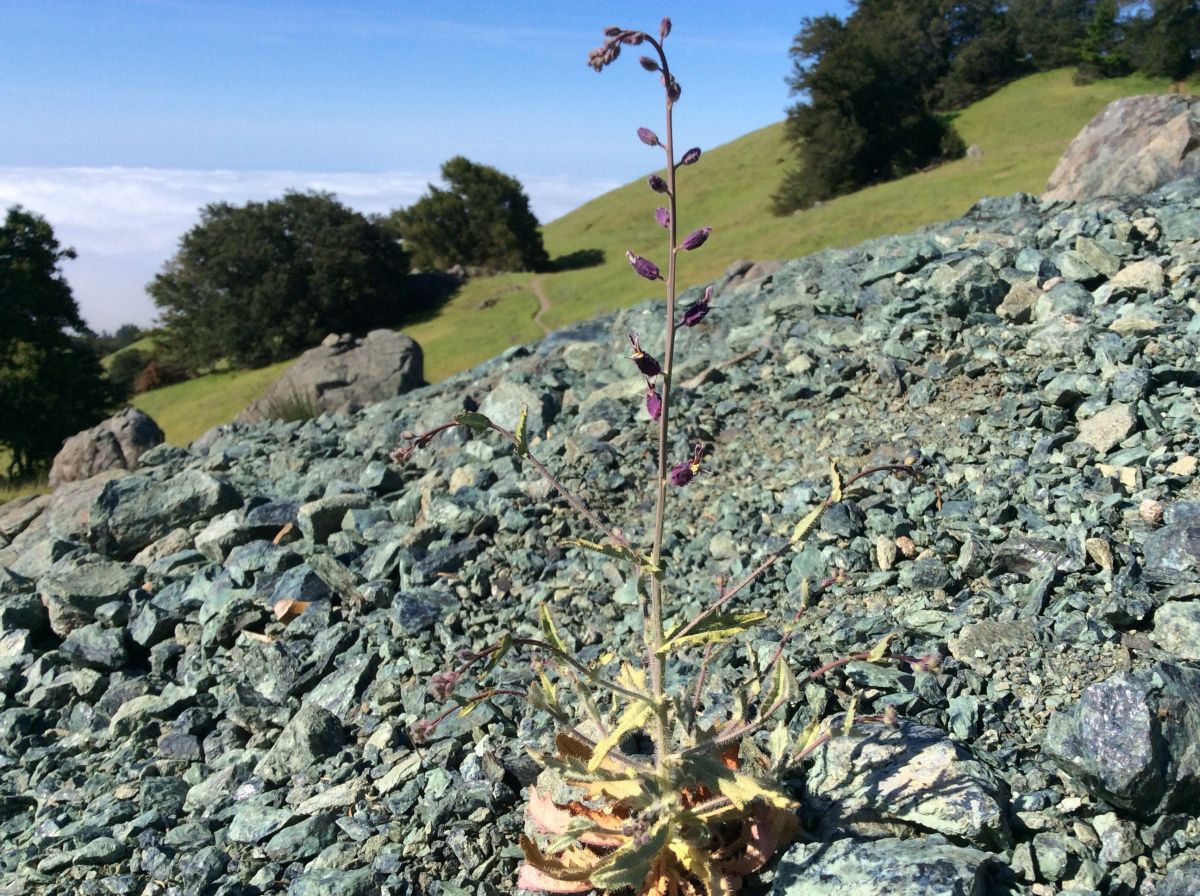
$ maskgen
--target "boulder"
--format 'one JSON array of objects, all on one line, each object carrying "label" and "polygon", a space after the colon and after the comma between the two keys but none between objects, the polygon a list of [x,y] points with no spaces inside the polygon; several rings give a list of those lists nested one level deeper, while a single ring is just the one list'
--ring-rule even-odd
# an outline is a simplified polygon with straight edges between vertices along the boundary
[{"label": "boulder", "polygon": [[49,476],[49,484],[53,489],[62,483],[87,479],[101,472],[112,469],[137,470],[140,455],[164,441],[164,433],[152,418],[137,408],[127,407],[120,413],[67,439],[53,461]]},{"label": "boulder", "polygon": [[1200,97],[1177,95],[1144,95],[1122,98],[1111,102],[1092,119],[1070,144],[1051,175],[1042,198],[1048,200],[1078,200],[1102,196],[1148,192],[1171,181],[1200,172],[1200,155],[1193,150],[1200,144]]},{"label": "boulder", "polygon": [[360,338],[331,334],[318,346],[305,352],[266,392],[238,415],[238,420],[252,422],[261,420],[315,416],[325,412],[350,413],[370,404],[392,398],[423,385],[423,354],[419,345],[407,335],[390,330],[375,330]]}]

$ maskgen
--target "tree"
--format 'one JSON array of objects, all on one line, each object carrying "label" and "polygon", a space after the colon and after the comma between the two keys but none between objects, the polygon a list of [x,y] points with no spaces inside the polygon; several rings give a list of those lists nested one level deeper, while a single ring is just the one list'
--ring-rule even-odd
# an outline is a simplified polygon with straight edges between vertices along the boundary
[{"label": "tree", "polygon": [[1150,75],[1182,80],[1200,70],[1200,6],[1196,0],[1150,0],[1148,16],[1140,16],[1129,23],[1134,38],[1133,63],[1138,69]]},{"label": "tree", "polygon": [[519,181],[491,167],[474,163],[460,155],[442,164],[441,171],[447,190],[430,185],[428,193],[411,206],[393,213],[389,221],[402,238],[405,248],[412,253],[414,266],[423,270],[444,270],[456,265],[473,266],[502,271],[547,269],[549,262],[537,220],[530,209],[529,201]]},{"label": "tree", "polygon": [[41,217],[16,206],[8,209],[0,234],[0,408],[0,442],[10,453],[7,476],[18,479],[45,469],[65,438],[105,418],[115,398],[86,339],[90,334],[60,268],[61,261],[75,257],[74,250],[60,247],[50,225]]},{"label": "tree", "polygon": [[790,51],[795,64],[788,82],[793,94],[806,97],[789,108],[784,132],[800,163],[788,172],[772,203],[777,214],[783,214],[854,189],[907,174],[941,159],[961,155],[964,146],[951,127],[931,110],[930,95],[948,66],[948,35],[943,17],[935,14],[935,0],[867,0],[844,22],[831,15],[806,20]]},{"label": "tree", "polygon": [[1097,0],[1091,21],[1086,30],[1079,48],[1079,62],[1075,77],[1077,83],[1086,83],[1099,78],[1118,77],[1129,73],[1131,65],[1123,28],[1118,21],[1119,8],[1116,0]]},{"label": "tree", "polygon": [[201,212],[201,221],[181,239],[180,249],[146,288],[162,313],[168,334],[166,351],[177,361],[192,367],[207,367],[223,360],[236,367],[259,366],[291,357],[316,344],[330,332],[357,331],[400,323],[421,309],[410,304],[404,281],[409,270],[407,254],[384,228],[338,202],[331,194],[289,192],[280,199],[237,206],[226,203],[212,203]]}]

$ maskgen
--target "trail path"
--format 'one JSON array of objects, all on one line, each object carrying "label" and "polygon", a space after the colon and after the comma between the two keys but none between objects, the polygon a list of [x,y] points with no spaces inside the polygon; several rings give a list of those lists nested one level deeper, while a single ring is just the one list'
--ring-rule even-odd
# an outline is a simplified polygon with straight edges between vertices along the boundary
[{"label": "trail path", "polygon": [[538,310],[532,318],[533,322],[539,326],[547,336],[552,330],[542,321],[542,316],[551,309],[550,303],[541,286],[542,277],[534,277],[529,284],[529,288],[536,298],[538,302]]}]

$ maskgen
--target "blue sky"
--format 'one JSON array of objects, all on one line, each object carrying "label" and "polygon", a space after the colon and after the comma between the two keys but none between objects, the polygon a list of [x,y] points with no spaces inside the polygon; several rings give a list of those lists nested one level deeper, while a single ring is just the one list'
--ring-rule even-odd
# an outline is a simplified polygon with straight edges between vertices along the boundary
[{"label": "blue sky", "polygon": [[415,201],[447,158],[459,153],[515,176],[524,184],[540,220],[549,221],[604,191],[648,172],[659,159],[635,138],[638,125],[661,129],[662,101],[657,82],[630,57],[598,75],[584,64],[607,24],[655,30],[662,13],[671,15],[675,27],[666,47],[684,93],[676,111],[676,131],[682,143],[710,148],[782,118],[787,104],[788,49],[805,16],[849,12],[846,3],[698,3],[659,8],[633,3],[472,2],[430,3],[310,0],[2,0],[0,15],[0,207],[19,203],[44,215],[80,257],[64,266],[86,319],[96,328],[111,329],[123,322],[149,323],[155,312],[143,289],[208,202],[268,199],[290,189],[326,188],[363,212],[386,211]]}]

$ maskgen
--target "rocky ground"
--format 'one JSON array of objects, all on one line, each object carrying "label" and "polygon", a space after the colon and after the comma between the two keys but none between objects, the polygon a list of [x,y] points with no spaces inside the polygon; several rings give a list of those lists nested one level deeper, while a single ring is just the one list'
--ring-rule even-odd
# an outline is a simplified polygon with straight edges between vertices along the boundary
[{"label": "rocky ground", "polygon": [[[736,266],[718,286],[712,315],[680,338],[679,457],[698,439],[711,446],[703,476],[674,494],[667,546],[678,608],[696,607],[778,545],[827,490],[829,458],[846,469],[919,457],[921,479],[881,474],[857,483],[801,549],[765,577],[744,603],[774,614],[746,648],[723,655],[709,691],[714,706],[754,656],[769,655],[799,604],[802,581],[842,577],[811,603],[787,649],[793,669],[804,670],[895,633],[894,651],[942,657],[940,666],[851,664],[809,688],[790,712],[793,729],[844,710],[855,694],[860,714],[896,707],[897,725],[862,724],[818,753],[789,783],[803,804],[804,838],[751,891],[784,894],[1036,894],[1179,896],[1200,892],[1200,300],[1200,182],[1190,179],[1143,197],[1044,205],[1025,195],[984,201],[958,222],[772,266]],[[460,649],[533,627],[542,601],[589,655],[635,639],[634,593],[617,566],[561,545],[563,537],[595,535],[497,440],[450,432],[399,468],[388,461],[402,434],[442,423],[469,403],[510,426],[527,404],[534,452],[590,503],[633,534],[648,529],[653,441],[625,334],[636,328],[649,348],[661,334],[658,305],[651,303],[551,335],[445,382],[345,417],[223,426],[187,448],[155,447],[137,472],[104,475],[0,508],[0,894],[487,894],[512,892],[525,787],[536,771],[523,749],[547,733],[524,701],[504,698],[414,746],[407,727],[435,711],[425,684]],[[502,676],[519,687],[528,669],[515,659]],[[301,615],[276,615],[290,600],[309,603]]]}]

